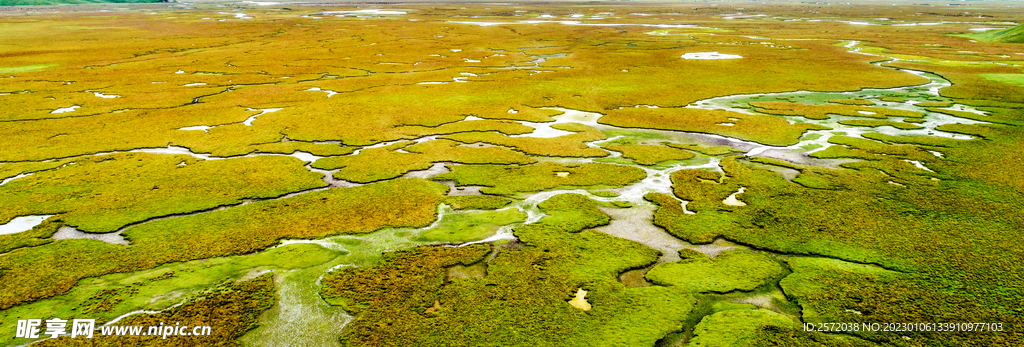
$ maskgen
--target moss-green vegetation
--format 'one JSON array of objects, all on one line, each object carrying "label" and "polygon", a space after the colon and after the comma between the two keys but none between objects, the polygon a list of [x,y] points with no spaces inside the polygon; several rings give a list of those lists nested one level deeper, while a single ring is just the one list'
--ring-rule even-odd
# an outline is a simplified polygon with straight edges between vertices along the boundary
[{"label": "moss-green vegetation", "polygon": [[969,125],[956,123],[958,124],[946,124],[936,127],[936,130],[950,133],[954,133],[968,135],[983,139],[989,139],[999,132],[994,130],[990,127],[985,125]]},{"label": "moss-green vegetation", "polygon": [[549,162],[542,162],[537,164],[520,166],[480,165],[469,165],[449,166],[450,172],[433,177],[434,180],[453,180],[458,185],[474,185],[487,186],[480,191],[488,194],[511,195],[521,192],[529,192],[546,190],[558,187],[621,186],[639,181],[646,176],[644,171],[635,167],[599,163],[575,165],[565,165]]},{"label": "moss-green vegetation", "polygon": [[779,283],[782,289],[802,307],[802,316],[805,321],[814,323],[825,322],[829,318],[844,318],[848,321],[859,321],[866,311],[871,316],[877,308],[858,304],[850,301],[834,302],[839,298],[834,297],[834,287],[838,285],[848,285],[852,282],[858,282],[870,283],[871,287],[886,285],[907,277],[897,272],[869,265],[856,264],[833,259],[821,258],[795,257],[786,260],[793,272]]},{"label": "moss-green vegetation", "polygon": [[[720,231],[730,226],[734,219],[732,215],[724,211],[713,210],[691,215],[684,212],[681,201],[671,195],[659,193],[650,193],[645,195],[645,199],[659,206],[655,213],[653,223],[664,228],[672,235],[694,243],[709,243],[721,234]],[[716,186],[714,190],[721,191],[715,195],[721,195],[723,200],[730,194]],[[694,200],[688,200],[687,211],[693,212]]]},{"label": "moss-green vegetation", "polygon": [[[421,126],[403,126],[399,128],[403,134],[418,137],[437,134],[447,134],[467,132],[475,132],[492,131],[507,135],[516,135],[529,133],[534,131],[534,129],[520,123],[508,120],[463,120],[461,121],[443,124],[435,127]],[[537,114],[552,114],[561,112],[548,110],[537,110],[544,111]],[[545,117],[544,121],[550,121],[550,117]],[[531,116],[526,116],[529,119],[535,118]]]},{"label": "moss-green vegetation", "polygon": [[[587,199],[578,195],[558,195],[540,204],[540,209],[548,215],[536,223],[515,228],[525,247],[502,251],[488,263],[486,276],[475,278],[454,278],[445,283],[445,266],[478,262],[486,252],[486,248],[422,248],[393,255],[382,266],[368,269],[346,269],[326,276],[324,294],[334,302],[343,303],[359,315],[347,326],[345,338],[351,345],[401,344],[463,346],[486,344],[531,344],[571,346],[616,345],[630,344],[651,345],[667,333],[678,329],[693,305],[692,297],[674,288],[658,287],[624,288],[616,279],[619,272],[655,262],[657,252],[640,244],[596,232],[579,230],[607,223],[609,219]],[[567,304],[580,287],[587,291],[586,299],[593,308],[586,312]]]},{"label": "moss-green vegetation", "polygon": [[814,158],[825,159],[855,159],[878,160],[883,159],[876,155],[864,152],[864,151],[849,148],[841,146],[829,146],[823,150],[817,151],[808,155]]},{"label": "moss-green vegetation", "polygon": [[[877,160],[886,159],[880,155],[893,156],[898,156],[909,159],[928,160],[934,160],[934,156],[928,153],[922,148],[916,146],[897,144],[889,144],[873,140],[863,138],[843,136],[833,136],[828,139],[828,143],[839,145],[830,147],[824,151],[812,153],[810,156],[820,158],[853,158]],[[872,133],[863,135],[869,138]]]},{"label": "moss-green vegetation", "polygon": [[511,147],[528,154],[548,156],[577,157],[599,157],[608,156],[608,152],[601,149],[587,146],[586,142],[605,139],[607,138],[604,134],[591,127],[576,123],[564,123],[551,126],[555,129],[573,132],[572,134],[551,138],[523,137],[511,137],[493,132],[485,132],[463,133],[444,136],[444,138],[453,140],[468,144],[480,142]]},{"label": "moss-green vegetation", "polygon": [[313,238],[336,234],[369,232],[389,226],[425,226],[436,218],[436,206],[444,197],[447,187],[421,179],[403,179],[350,188],[337,188],[314,192],[284,199],[256,202],[234,208],[154,221],[125,229],[123,235],[132,243],[128,246],[114,245],[92,240],[59,240],[43,246],[17,249],[0,258],[0,268],[11,269],[0,273],[0,281],[10,284],[0,295],[0,307],[7,309],[16,304],[67,292],[80,279],[109,273],[148,269],[170,262],[249,253],[269,247],[282,238]]},{"label": "moss-green vegetation", "polygon": [[434,227],[419,234],[413,240],[428,242],[446,242],[459,243],[480,240],[492,235],[502,226],[525,221],[528,215],[518,209],[513,208],[504,210],[462,213],[449,215]]},{"label": "moss-green vegetation", "polygon": [[861,135],[861,136],[865,138],[888,143],[905,144],[911,144],[924,146],[943,147],[952,147],[964,141],[946,138],[923,136],[896,136],[877,133],[866,133]]},{"label": "moss-green vegetation", "polygon": [[895,117],[900,117],[919,118],[924,116],[924,113],[913,111],[870,106],[850,105],[812,105],[788,102],[751,102],[750,105],[754,107],[759,111],[767,114],[801,116],[811,119],[828,119],[830,115],[840,115],[856,117],[878,118]]},{"label": "moss-green vegetation", "polygon": [[986,79],[999,82],[1016,85],[1024,86],[1024,74],[982,74],[981,76]]},{"label": "moss-green vegetation", "polygon": [[601,131],[609,137],[615,137],[617,138],[604,141],[600,144],[604,145],[637,144],[657,143],[663,141],[672,139],[673,138],[670,134],[652,132],[642,129],[631,129],[609,128]]},{"label": "moss-green vegetation", "polygon": [[312,163],[313,167],[330,170],[339,169],[334,175],[335,178],[356,182],[363,183],[395,178],[411,171],[428,169],[436,162],[445,161],[472,164],[525,164],[537,161],[519,152],[499,147],[476,148],[459,146],[458,142],[447,140],[436,140],[415,144],[411,141],[401,142],[388,146],[363,150],[357,155],[324,158]]},{"label": "moss-green vegetation", "polygon": [[[927,173],[900,159],[903,154],[893,154],[891,159],[845,164],[846,169],[818,169],[815,180],[829,189],[810,188],[784,179],[771,171],[746,166],[732,157],[722,161],[725,179],[715,184],[718,174],[684,172],[672,175],[676,195],[691,202],[686,206],[694,215],[684,214],[676,198],[653,193],[647,197],[659,204],[654,223],[691,242],[709,242],[716,237],[786,253],[820,255],[862,263],[872,263],[905,272],[892,280],[858,275],[843,275],[825,285],[810,312],[831,312],[823,321],[850,321],[856,313],[844,311],[848,308],[861,312],[860,320],[883,321],[894,319],[954,319],[960,315],[988,321],[1016,321],[1014,309],[1003,306],[963,305],[979,295],[1007,303],[1023,294],[998,283],[1012,283],[1019,270],[999,265],[1010,253],[1012,229],[1019,224],[1019,210],[1012,206],[1021,186],[1007,180],[1008,175],[972,173],[965,177],[953,168],[977,165],[963,160],[979,146],[996,146],[992,162],[1003,162],[1020,151],[1002,140],[978,141],[936,140],[930,137],[903,137],[877,136],[881,140],[903,143],[942,143],[945,160],[926,163],[938,173]],[[986,335],[950,333],[943,338],[962,343],[969,341],[999,342],[1018,338],[1011,335],[990,334]],[[721,206],[720,200],[740,186],[747,188],[739,198],[748,205],[734,208]],[[905,334],[881,333],[865,337],[872,341],[895,343]],[[1005,128],[992,134],[994,140],[1016,131]],[[995,186],[978,184],[979,178],[999,183]],[[904,146],[882,145],[881,149],[887,151]],[[930,175],[940,175],[941,181],[929,180]],[[916,339],[923,335],[907,335]]]},{"label": "moss-green vegetation", "polygon": [[654,109],[626,108],[609,111],[607,115],[599,119],[600,123],[629,128],[646,128],[697,132],[721,135],[753,141],[765,144],[783,146],[795,144],[805,131],[827,128],[807,123],[792,124],[778,117],[740,113],[720,110],[710,110],[683,108],[662,108]]},{"label": "moss-green vegetation", "polygon": [[[44,159],[95,152],[177,144],[212,153],[246,153],[256,145],[280,142],[285,138],[298,141],[335,141],[359,146],[388,141],[463,131],[493,130],[508,134],[523,130],[521,125],[498,124],[497,118],[545,121],[556,112],[541,105],[602,112],[626,105],[684,106],[698,100],[724,95],[796,90],[856,90],[868,87],[884,88],[920,83],[922,78],[869,64],[873,57],[851,55],[828,40],[790,41],[787,48],[766,48],[740,35],[703,35],[700,42],[648,35],[649,27],[596,28],[548,23],[518,25],[514,33],[503,26],[479,26],[429,21],[393,21],[393,16],[356,21],[337,17],[328,21],[248,8],[254,18],[241,19],[199,8],[171,20],[143,13],[113,13],[17,23],[4,29],[4,44],[13,47],[0,66],[23,67],[42,63],[61,65],[4,80],[5,106],[0,119],[32,119],[40,122],[5,125],[0,157]],[[681,60],[680,51],[722,46],[748,58],[729,62]],[[533,69],[491,69],[502,66],[530,67],[533,55],[559,53]],[[247,109],[282,108],[276,112],[260,115],[251,125],[239,124],[256,113]],[[449,10],[418,8],[402,18],[429,16]],[[621,18],[625,21],[647,24],[662,23],[666,18]],[[319,42],[322,32],[344,31],[353,34]],[[206,132],[177,130],[200,125],[218,126]],[[432,38],[437,30],[450,30],[443,43]],[[767,79],[737,71],[760,71],[774,76]],[[74,112],[51,114],[55,109],[81,105]],[[470,114],[496,122],[462,121]],[[122,97],[108,99],[95,96],[89,90]],[[266,64],[270,55],[286,64]],[[56,18],[64,14],[37,14],[42,18]],[[426,85],[422,82],[449,82],[442,85]],[[283,26],[259,26],[280,21]],[[108,20],[119,15],[116,27]],[[337,59],[308,58],[338,55]],[[490,11],[486,16],[508,16]],[[697,29],[701,34],[718,29]]]},{"label": "moss-green vegetation", "polygon": [[839,124],[854,126],[869,127],[875,127],[888,126],[904,130],[908,130],[921,129],[925,127],[917,125],[901,122],[897,122],[885,120],[840,120]]},{"label": "moss-green vegetation", "polygon": [[804,136],[800,139],[806,141],[818,139],[819,138],[824,135],[818,133],[809,133]]},{"label": "moss-green vegetation", "polygon": [[[665,143],[667,146],[676,148],[689,150],[706,155],[713,156],[723,155],[733,153],[742,153],[743,151],[730,146],[714,146],[708,147],[690,144]],[[804,136],[805,139],[816,134],[811,134]]]},{"label": "moss-green vegetation", "polygon": [[670,147],[655,145],[613,145],[604,147],[610,150],[617,151],[622,153],[622,157],[631,159],[638,164],[645,165],[653,165],[662,162],[672,160],[684,160],[693,158],[695,155],[691,152]]},{"label": "moss-green vegetation", "polygon": [[781,265],[766,254],[743,250],[738,250],[723,253],[713,259],[709,259],[704,255],[699,253],[695,255],[680,254],[684,259],[678,262],[660,264],[649,271],[645,278],[655,284],[677,286],[691,292],[715,292],[722,293],[736,290],[749,291],[766,284],[773,279],[781,277],[785,271]]},{"label": "moss-green vegetation", "polygon": [[694,327],[687,346],[853,346],[876,346],[876,344],[854,337],[835,334],[826,334],[804,330],[800,323],[785,311],[781,314],[777,311],[760,308],[750,304],[735,303],[728,301],[716,301],[722,297],[704,297],[704,299],[714,302],[706,314],[702,316]]},{"label": "moss-green vegetation", "polygon": [[915,104],[915,106],[922,107],[947,107],[951,106],[955,103],[951,101],[923,101],[925,102],[920,102]]},{"label": "moss-green vegetation", "polygon": [[[724,3],[718,5],[636,4],[629,6],[536,4],[502,5],[402,5],[403,15],[343,17],[321,15],[318,8],[245,7],[246,19],[203,4],[170,12],[145,8],[97,12],[90,6],[56,12],[12,7],[0,27],[0,178],[35,173],[0,186],[0,221],[20,214],[55,214],[33,230],[0,237],[0,314],[5,320],[85,312],[103,319],[134,308],[160,308],[244,271],[309,265],[341,253],[297,244],[266,250],[284,238],[313,238],[352,233],[316,242],[353,252],[310,267],[276,272],[280,298],[316,303],[325,316],[287,315],[294,306],[273,307],[244,344],[325,345],[338,341],[340,312],[323,307],[316,281],[334,265],[355,264],[346,281],[321,282],[369,301],[349,301],[359,314],[344,337],[354,345],[644,345],[684,343],[700,320],[707,318],[693,342],[794,346],[857,345],[859,340],[809,333],[756,312],[735,320],[751,301],[793,318],[839,321],[1002,322],[1008,327],[1022,326],[1021,208],[1024,180],[1020,169],[1024,98],[1018,45],[947,35],[974,25],[950,22],[964,8],[922,4],[879,7],[807,3],[798,6]],[[624,287],[616,278],[629,269],[626,281],[635,286],[659,255],[642,245],[584,229],[609,222],[593,203],[578,196],[555,196],[539,207],[545,218],[514,230],[520,241],[498,241],[490,254],[451,247],[380,254],[422,245],[415,228],[432,224],[442,201],[469,209],[496,208],[509,200],[449,198],[443,185],[424,180],[398,180],[259,201],[325,184],[293,157],[269,156],[201,162],[190,157],[141,154],[90,155],[173,145],[218,157],[300,151],[326,157],[317,166],[339,170],[338,177],[361,182],[388,180],[443,162],[459,163],[444,178],[506,196],[567,187],[597,190],[629,184],[645,176],[635,163],[594,146],[666,146],[702,154],[692,164],[737,152],[709,133],[783,146],[814,137],[820,127],[798,122],[840,115],[865,118],[835,126],[906,126],[934,118],[884,105],[925,101],[897,108],[971,106],[987,115],[928,110],[991,123],[942,125],[935,130],[978,136],[968,141],[928,136],[895,136],[835,128],[829,149],[813,153],[817,158],[855,158],[833,169],[759,158],[722,158],[723,172],[685,170],[672,174],[672,192],[645,196],[658,205],[653,222],[687,241],[706,243],[722,238],[789,259],[797,271],[782,282],[793,304],[774,285],[723,294],[692,293],[675,286]],[[1000,333],[862,334],[859,338],[882,345],[1016,346],[1024,339],[1018,330]],[[456,213],[445,209],[441,224],[458,226],[436,239],[482,237],[515,211]],[[600,131],[576,123],[554,125],[573,134],[548,139],[525,136],[532,128],[509,120],[552,122],[560,108],[587,111],[586,125],[602,113]],[[123,229],[129,246],[91,240],[52,240],[53,231],[66,224],[92,231]],[[937,26],[837,25],[836,19],[881,17],[904,23],[943,22]],[[970,10],[992,22],[1020,22],[1018,11]],[[742,59],[688,60],[680,54],[709,51],[740,55]],[[577,13],[614,27],[556,23]],[[978,33],[978,38],[1009,40],[1019,29]],[[358,155],[343,157],[361,146],[410,140],[387,149],[363,149]],[[758,115],[692,108],[748,107]],[[648,26],[690,22],[701,27],[661,30]],[[485,26],[447,22],[456,19],[515,23]],[[750,20],[726,20],[723,13],[766,14]],[[583,289],[589,312],[568,304]],[[550,22],[518,23],[544,13],[559,18]],[[564,165],[583,157],[614,164]],[[135,224],[164,215],[221,209]],[[402,280],[405,274],[429,274],[429,281]],[[251,260],[263,253],[275,256],[262,266]],[[935,94],[928,82],[950,81]],[[735,198],[746,205],[722,203],[743,188]],[[935,73],[917,75],[891,67]],[[234,334],[215,341],[231,345]]]},{"label": "moss-green vegetation", "polygon": [[531,225],[535,227],[542,227],[569,232],[576,232],[587,229],[608,224],[611,218],[599,209],[595,202],[581,195],[575,194],[562,194],[547,200],[537,206],[548,215]]},{"label": "moss-green vegetation", "polygon": [[58,160],[39,162],[24,162],[6,163],[0,164],[0,181],[20,175],[25,174],[33,174],[40,171],[55,169],[73,161],[69,159],[64,160]]},{"label": "moss-green vegetation", "polygon": [[[1018,107],[1019,103],[1024,103],[1024,86],[1009,84],[984,78],[984,74],[1019,74],[1021,69],[1007,65],[992,65],[970,64],[948,65],[920,62],[899,61],[899,62],[888,63],[894,66],[931,72],[941,75],[952,82],[952,86],[945,87],[940,90],[941,96],[955,99],[958,103],[972,105],[988,105]],[[956,60],[963,59],[959,56]]]},{"label": "moss-green vegetation", "polygon": [[321,144],[293,141],[256,145],[252,147],[258,153],[268,153],[291,154],[297,151],[309,153],[318,156],[338,156],[352,153],[357,148],[336,144]]},{"label": "moss-green vegetation", "polygon": [[755,309],[758,307],[752,304],[742,303],[737,303],[726,301],[721,301],[713,303],[711,308],[713,312],[719,312],[728,310],[751,309]]},{"label": "moss-green vegetation", "polygon": [[[416,316],[426,313],[436,299],[436,290],[445,283],[446,268],[457,264],[468,265],[478,262],[491,250],[488,245],[471,245],[471,246],[451,248],[439,246],[421,247],[415,249],[386,254],[382,265],[366,269],[348,267],[333,273],[325,279],[323,294],[335,304],[342,306],[346,311],[357,314],[371,308],[372,317],[362,316],[359,320],[369,320],[373,325],[384,323],[391,325],[405,317]],[[405,305],[394,307],[396,303]],[[381,337],[388,339],[395,337]]]},{"label": "moss-green vegetation", "polygon": [[100,325],[124,313],[141,310],[162,310],[181,303],[186,298],[202,295],[203,291],[228,278],[240,278],[253,271],[264,269],[276,269],[293,270],[326,263],[340,254],[313,244],[294,244],[250,255],[217,258],[164,265],[152,269],[130,273],[111,274],[84,280],[68,293],[5,310],[0,315],[2,332],[13,334],[17,318],[22,317],[84,317],[96,319]]},{"label": "moss-green vegetation", "polygon": [[796,323],[787,317],[772,311],[761,309],[734,309],[718,312],[704,317],[694,330],[694,336],[689,342],[687,346],[697,347],[702,346],[741,346],[750,345],[759,335],[760,329],[770,326],[775,327],[795,327]]},{"label": "moss-green vegetation", "polygon": [[778,326],[768,325],[760,328],[757,332],[757,338],[750,344],[756,346],[782,346],[805,347],[866,347],[877,346],[878,344],[853,337],[836,334],[827,334],[816,332],[805,331],[803,327]]},{"label": "moss-green vegetation", "polygon": [[[962,141],[949,143],[947,148],[935,148],[944,154],[944,160],[928,164],[939,172],[955,172],[960,181],[955,187],[957,191],[967,194],[984,192],[982,196],[986,199],[1003,200],[990,192],[1008,188],[1020,193],[1024,193],[1024,182],[1019,171],[1005,169],[1014,166],[1024,152],[1024,147],[1019,139],[1022,134],[1019,127],[1010,127],[998,125],[984,126],[986,130],[986,141]],[[891,140],[907,141],[907,139],[900,138]]]},{"label": "moss-green vegetation", "polygon": [[612,201],[611,204],[616,207],[619,208],[630,208],[634,206],[633,203],[626,201]]},{"label": "moss-green vegetation", "polygon": [[[778,159],[761,157],[756,157],[752,158],[747,158],[748,162],[753,163],[752,167],[758,167],[757,164],[763,164],[768,165],[769,170],[773,167],[785,169],[797,170],[797,175],[791,179],[791,181],[807,188],[820,189],[834,189],[838,187],[834,183],[833,176],[830,170],[816,166],[795,164],[787,161]],[[832,146],[825,150],[827,151],[834,148],[845,150],[841,153],[856,153],[844,147],[836,146]]]},{"label": "moss-green vegetation", "polygon": [[984,115],[980,115],[976,113],[961,111],[942,109],[930,108],[929,111],[939,113],[950,115],[955,117],[968,119],[981,121],[986,122],[1004,124],[1019,124],[1019,121],[1016,122],[999,117],[995,117]]},{"label": "moss-green vegetation", "polygon": [[55,170],[41,172],[13,181],[0,187],[0,193],[5,197],[0,203],[0,221],[7,221],[17,216],[54,214],[68,224],[88,232],[107,232],[156,217],[200,211],[223,205],[236,204],[246,199],[271,198],[298,191],[325,186],[319,174],[308,172],[295,157],[267,156],[205,161],[186,156],[137,153],[129,153],[81,158]]},{"label": "moss-green vegetation", "polygon": [[453,196],[445,199],[445,203],[447,204],[456,210],[492,210],[504,207],[511,203],[513,200],[505,197],[488,195],[468,195],[464,196]]},{"label": "moss-green vegetation", "polygon": [[867,105],[865,106],[875,105],[875,103],[869,100],[859,99],[832,99],[827,102],[846,105]]},{"label": "moss-green vegetation", "polygon": [[[928,293],[914,280],[914,276],[880,268],[876,266],[851,263],[832,259],[799,257],[786,260],[793,272],[779,283],[784,291],[802,307],[803,321],[809,323],[819,323],[840,320],[853,323],[871,323],[894,317],[893,306],[890,299],[882,298],[894,291],[915,293],[920,296],[915,299],[925,303],[936,299],[942,294]],[[862,331],[850,333],[851,335],[882,343],[897,343],[904,338],[888,334]],[[909,310],[903,309],[898,315],[912,319],[923,319],[933,315],[920,308]],[[926,335],[919,332],[904,332],[899,335],[906,336],[912,340],[918,340]],[[1005,341],[1006,336],[991,336],[995,341]],[[793,331],[780,336],[794,335]]]},{"label": "moss-green vegetation", "polygon": [[[248,281],[235,283],[224,283],[181,305],[156,314],[142,314],[130,316],[118,321],[115,325],[156,326],[170,323],[191,326],[210,326],[210,335],[185,337],[177,336],[165,338],[161,336],[104,336],[97,332],[92,339],[63,337],[56,339],[46,339],[39,342],[40,346],[193,346],[198,344],[207,345],[229,345],[247,331],[257,326],[259,315],[275,304],[275,288],[272,275],[267,274]],[[84,312],[87,317],[89,312]]]},{"label": "moss-green vegetation", "polygon": [[589,192],[595,196],[610,198],[616,197],[620,196],[620,194],[614,191],[606,190],[593,190]]},{"label": "moss-green vegetation", "polygon": [[989,30],[977,33],[967,34],[965,36],[973,39],[991,42],[1012,43],[1024,43],[1024,25],[1018,25],[1018,26],[1000,30]]},{"label": "moss-green vegetation", "polygon": [[28,231],[17,233],[0,235],[0,254],[22,247],[30,247],[42,245],[54,241],[51,237],[63,223],[52,219],[47,220]]}]

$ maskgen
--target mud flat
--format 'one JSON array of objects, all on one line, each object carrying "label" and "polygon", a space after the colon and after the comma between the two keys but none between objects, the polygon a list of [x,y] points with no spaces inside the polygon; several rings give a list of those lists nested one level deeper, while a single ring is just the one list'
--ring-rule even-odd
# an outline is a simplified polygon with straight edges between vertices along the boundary
[{"label": "mud flat", "polygon": [[609,215],[612,219],[609,225],[593,229],[601,232],[618,237],[642,243],[661,252],[661,256],[658,261],[659,263],[679,261],[678,249],[694,247],[692,245],[668,234],[665,230],[653,225],[654,206],[636,206],[628,209],[614,208],[601,208],[602,211]]},{"label": "mud flat", "polygon": [[120,231],[108,233],[85,233],[73,227],[68,226],[60,227],[57,232],[53,234],[52,238],[57,240],[68,239],[88,239],[100,241],[112,244],[128,245],[130,243],[122,236]]}]

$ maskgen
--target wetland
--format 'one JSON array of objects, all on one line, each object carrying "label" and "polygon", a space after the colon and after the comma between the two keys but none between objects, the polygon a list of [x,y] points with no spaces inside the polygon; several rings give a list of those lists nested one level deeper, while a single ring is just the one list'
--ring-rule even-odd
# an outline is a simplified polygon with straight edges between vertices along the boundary
[{"label": "wetland", "polygon": [[[1024,125],[1023,42],[1014,41],[1024,17],[1020,3],[979,1],[964,6],[803,3],[420,3],[394,4],[203,1],[170,3],[0,7],[0,233],[0,346],[84,344],[70,337],[34,339],[15,337],[19,319],[93,318],[100,325],[179,323],[214,326],[215,335],[185,338],[97,336],[88,343],[103,345],[415,346],[938,346],[1017,345],[1023,343],[1024,230]],[[1001,323],[1000,331],[806,331],[804,323],[974,322]]]}]

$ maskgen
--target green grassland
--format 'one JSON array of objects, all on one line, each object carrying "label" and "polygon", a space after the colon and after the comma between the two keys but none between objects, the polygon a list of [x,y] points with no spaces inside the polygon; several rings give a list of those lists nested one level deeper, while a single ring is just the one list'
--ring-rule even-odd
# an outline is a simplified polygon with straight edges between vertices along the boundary
[{"label": "green grassland", "polygon": [[536,138],[522,137],[514,138],[491,132],[478,133],[478,132],[448,135],[444,138],[466,143],[483,142],[503,146],[513,147],[527,154],[547,156],[580,157],[600,157],[608,155],[607,151],[597,148],[588,147],[584,142],[606,139],[605,135],[593,128],[578,123],[554,124],[552,128],[576,133],[552,138]]},{"label": "green grassland", "polygon": [[458,146],[458,142],[447,140],[436,140],[417,144],[410,142],[400,142],[390,146],[367,149],[357,155],[325,158],[313,162],[313,167],[324,169],[341,169],[334,174],[334,178],[363,183],[396,178],[410,171],[429,169],[435,162],[445,161],[472,164],[529,164],[537,161],[521,153],[498,147],[478,148]]},{"label": "green grassland", "polygon": [[[606,124],[630,128],[648,128],[709,133],[746,139],[765,144],[782,146],[795,144],[806,130],[816,130],[825,128],[812,124],[791,124],[780,118],[764,115],[752,115],[726,111],[677,108],[643,109],[636,108],[627,108],[610,112],[606,117],[602,117],[600,121]],[[722,126],[723,123],[734,124],[733,126]]]},{"label": "green grassland", "polygon": [[453,196],[445,199],[445,203],[447,204],[456,210],[492,210],[504,207],[512,202],[512,199],[498,196],[482,195],[468,195],[464,196]]},{"label": "green grassland", "polygon": [[965,35],[966,36],[977,40],[981,40],[990,42],[1011,43],[1024,43],[1024,26],[1017,26],[1001,30],[989,30],[977,33]]},{"label": "green grassland", "polygon": [[[536,223],[516,228],[515,233],[523,243],[523,248],[505,250],[489,261],[485,277],[444,279],[445,267],[482,261],[487,249],[483,246],[455,248],[421,248],[389,255],[381,266],[367,269],[346,268],[325,277],[324,295],[360,314],[350,325],[345,337],[354,345],[375,345],[381,343],[412,343],[424,345],[464,345],[522,343],[548,345],[617,345],[625,343],[652,344],[662,336],[678,328],[692,306],[694,299],[682,291],[667,287],[624,288],[615,278],[620,271],[652,263],[658,253],[640,244],[584,229],[608,223],[608,219],[590,200],[578,195],[558,195],[539,205],[547,215]],[[579,287],[588,290],[587,299],[594,307],[589,311],[583,311],[567,303]]]},{"label": "green grassland", "polygon": [[615,145],[611,146],[605,146],[606,149],[617,151],[622,153],[622,157],[631,159],[638,164],[645,165],[652,165],[671,160],[684,160],[693,158],[695,155],[691,152],[681,150],[666,146],[648,145]]},{"label": "green grassland", "polygon": [[[744,251],[729,251],[709,260],[704,254],[686,254],[682,262],[661,264],[648,271],[645,277],[654,284],[680,287],[688,291],[697,292],[714,292],[723,293],[736,290],[749,291],[767,283],[771,279],[781,277],[784,271],[783,267],[765,255]],[[695,251],[683,249],[689,253],[696,253]]]},{"label": "green grassland", "polygon": [[[976,296],[1009,298],[1021,295],[999,283],[1012,282],[1017,270],[990,270],[1013,252],[992,245],[1006,245],[1019,222],[1011,197],[1019,193],[1019,187],[982,185],[974,178],[951,176],[952,166],[966,164],[930,162],[939,174],[930,174],[898,160],[880,159],[848,165],[849,169],[802,172],[800,176],[812,174],[822,187],[787,182],[773,173],[749,168],[733,160],[722,161],[727,178],[721,183],[673,175],[677,196],[692,202],[686,207],[697,215],[685,215],[669,197],[652,196],[661,206],[654,221],[679,237],[696,242],[707,242],[718,236],[761,248],[794,254],[819,255],[863,263],[877,264],[904,273],[887,281],[841,276],[843,284],[824,287],[816,293],[830,299],[816,302],[829,308],[828,321],[847,321],[855,318],[840,308],[872,313],[870,317],[856,317],[858,321],[894,319],[898,317],[921,317],[953,319],[964,314],[980,320],[1013,321],[1014,309],[1003,306],[962,308],[961,301]],[[742,197],[747,207],[723,206],[720,201],[739,186],[747,187]],[[877,342],[894,343],[901,337],[880,333],[875,336],[861,335]],[[947,143],[951,161],[970,149]],[[950,334],[944,338],[964,343],[978,337],[967,334]],[[996,341],[1016,338],[1003,334],[995,334],[981,339]],[[921,140],[880,137],[890,141],[917,142]],[[817,310],[804,312],[807,322],[816,314]],[[806,310],[812,307],[806,299],[798,300]],[[827,208],[807,208],[827,201]],[[901,183],[904,187],[892,186],[891,181]],[[965,266],[972,270],[954,271]],[[915,240],[928,239],[927,245]],[[852,298],[846,302],[835,298]],[[942,177],[931,181],[930,176]]]},{"label": "green grassland", "polygon": [[[20,248],[5,254],[0,260],[0,266],[10,269],[0,274],[8,286],[0,296],[0,307],[7,308],[23,302],[67,292],[81,279],[109,273],[141,270],[156,267],[163,263],[249,253],[268,248],[284,238],[314,238],[347,233],[366,233],[386,227],[425,226],[436,218],[436,207],[447,190],[446,186],[419,179],[405,179],[352,188],[335,188],[284,199],[258,202],[234,208],[150,222],[126,229],[123,235],[132,243],[127,246],[109,244],[91,240],[58,240],[39,247]],[[380,204],[387,204],[391,209],[380,208]]]},{"label": "green grassland", "polygon": [[237,204],[246,199],[272,198],[295,192],[325,186],[318,174],[308,172],[295,157],[267,156],[207,161],[186,156],[137,153],[127,153],[83,158],[9,183],[0,188],[5,197],[1,203],[0,221],[7,221],[16,216],[61,213],[59,217],[69,225],[88,232],[108,232],[156,217],[206,210],[220,206]]},{"label": "green grassland", "polygon": [[758,309],[733,309],[715,313],[705,317],[696,327],[694,333],[694,338],[690,340],[689,346],[736,346],[750,343],[757,337],[758,327],[793,327],[793,322],[785,316],[768,310]]},{"label": "green grassland", "polygon": [[[214,325],[210,339],[52,339],[39,344],[137,345],[694,346],[1020,346],[1024,291],[1023,209],[1024,105],[1019,28],[960,35],[972,27],[1024,21],[1020,6],[963,8],[914,4],[881,7],[811,3],[629,4],[403,4],[399,14],[333,13],[355,7],[327,4],[281,7],[195,3],[185,7],[119,5],[110,11],[84,6],[39,10],[7,7],[0,29],[0,223],[24,216],[52,216],[28,230],[0,235],[0,332],[11,337],[18,318],[89,317],[104,322],[137,309],[159,311],[125,317],[122,324]],[[831,335],[803,330],[802,322],[996,322],[1009,328],[1000,332],[855,332]],[[736,59],[683,59],[685,53],[714,52],[741,56]],[[837,21],[883,17],[867,26]],[[124,245],[87,237],[123,237]],[[3,347],[33,341],[3,339]],[[724,18],[741,11],[754,17]]]},{"label": "green grassland", "polygon": [[271,275],[263,275],[247,281],[238,283],[223,283],[205,292],[199,297],[159,313],[130,316],[121,321],[125,325],[148,326],[157,326],[167,322],[195,327],[200,326],[210,326],[210,336],[192,336],[185,338],[172,339],[168,344],[162,336],[96,336],[92,339],[63,337],[45,340],[39,345],[48,346],[131,346],[148,345],[182,346],[198,344],[218,344],[235,339],[257,326],[259,315],[275,304],[274,283]]},{"label": "green grassland", "polygon": [[921,118],[924,114],[920,112],[858,105],[814,105],[800,104],[788,102],[753,102],[750,104],[761,112],[778,115],[796,115],[805,117],[811,119],[827,119],[830,114],[858,117],[877,118],[898,117]]},{"label": "green grassland", "polygon": [[1024,74],[982,74],[982,77],[989,80],[1015,85],[1024,85]]},{"label": "green grassland", "polygon": [[168,264],[149,270],[127,273],[112,274],[84,280],[69,293],[7,310],[2,314],[4,331],[13,333],[17,317],[37,316],[42,317],[81,317],[94,318],[101,324],[130,311],[139,310],[162,310],[193,297],[199,296],[208,288],[213,287],[226,278],[241,278],[255,269],[278,269],[291,270],[305,268],[327,262],[337,256],[337,253],[312,244],[295,244],[256,254],[230,258],[215,258],[202,262],[198,261]]},{"label": "green grassland", "polygon": [[441,222],[432,229],[423,232],[413,239],[420,241],[431,242],[444,241],[458,243],[484,239],[493,234],[502,226],[525,221],[527,216],[524,212],[514,208],[504,210],[475,212],[451,215],[451,217]]},{"label": "green grassland", "polygon": [[504,195],[513,195],[517,193],[547,190],[558,187],[581,187],[585,186],[614,187],[621,186],[641,180],[646,175],[640,168],[617,165],[596,163],[576,165],[566,165],[549,162],[542,162],[536,164],[520,166],[482,165],[469,165],[449,166],[451,172],[435,176],[434,180],[451,180],[460,185],[476,185],[487,186],[480,191],[487,194]]},{"label": "green grassland", "polygon": [[898,129],[911,130],[917,129],[921,129],[924,127],[908,123],[888,121],[882,120],[842,120],[838,123],[845,125],[858,126],[869,127],[873,127],[890,126]]}]

